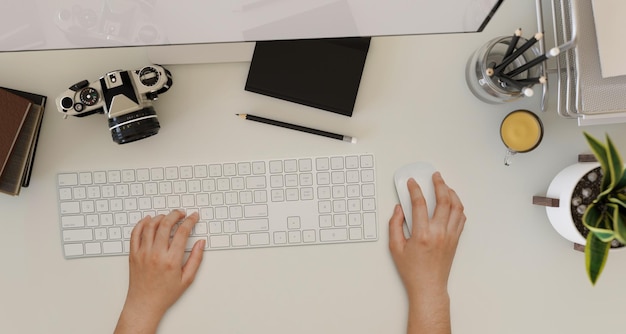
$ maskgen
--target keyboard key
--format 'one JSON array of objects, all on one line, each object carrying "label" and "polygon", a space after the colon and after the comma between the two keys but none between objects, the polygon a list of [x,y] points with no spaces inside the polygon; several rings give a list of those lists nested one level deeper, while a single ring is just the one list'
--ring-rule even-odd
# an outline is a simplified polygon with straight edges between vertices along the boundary
[{"label": "keyboard key", "polygon": [[64,252],[66,257],[79,256],[84,254],[83,248],[83,244],[65,244],[64,247]]},{"label": "keyboard key", "polygon": [[305,230],[303,231],[302,232],[302,238],[303,242],[308,243],[312,243],[316,241],[316,234],[315,230]]},{"label": "keyboard key", "polygon": [[285,195],[283,190],[281,189],[272,189],[271,194],[271,198],[272,202],[281,202],[285,201]]},{"label": "keyboard key", "polygon": [[254,198],[254,202],[257,203],[266,203],[267,201],[267,191],[265,190],[257,190],[253,192]]},{"label": "keyboard key", "polygon": [[127,170],[122,170],[122,181],[127,183],[136,181],[135,180],[135,171],[126,169]]},{"label": "keyboard key", "polygon": [[85,199],[87,196],[85,187],[77,187],[73,189],[73,199]]},{"label": "keyboard key", "polygon": [[343,157],[332,157],[330,160],[330,165],[332,170],[335,170],[344,169],[344,161]]},{"label": "keyboard key", "polygon": [[313,168],[312,163],[313,165],[312,159],[306,158],[307,159],[302,159],[298,160],[299,170],[302,172],[309,172],[313,170]]},{"label": "keyboard key", "polygon": [[106,172],[102,171],[97,171],[93,173],[93,180],[94,184],[105,184],[107,181]]},{"label": "keyboard key", "polygon": [[374,180],[374,171],[370,169],[366,170],[362,170],[361,173],[361,181],[364,182],[373,182]]},{"label": "keyboard key", "polygon": [[189,179],[193,178],[194,174],[194,172],[193,167],[189,166],[181,166],[180,169],[180,178],[183,179]]},{"label": "keyboard key", "polygon": [[63,241],[66,242],[75,242],[93,240],[93,234],[91,229],[76,229],[74,230],[67,230],[63,231]]},{"label": "keyboard key", "polygon": [[121,172],[117,170],[112,170],[107,172],[107,178],[109,183],[117,183],[121,182]]},{"label": "keyboard key", "polygon": [[300,221],[300,217],[296,216],[290,216],[292,217],[287,217],[287,223],[288,229],[300,229],[301,227]]},{"label": "keyboard key", "polygon": [[103,253],[107,254],[122,253],[123,250],[121,241],[112,241],[108,242],[104,242],[102,243]]},{"label": "keyboard key", "polygon": [[364,184],[362,187],[362,192],[363,196],[370,197],[374,196],[375,194],[375,189],[374,184],[368,183],[370,184]]},{"label": "keyboard key", "polygon": [[223,176],[233,176],[237,175],[237,171],[236,164],[232,163],[228,163],[223,165]]},{"label": "keyboard key", "polygon": [[275,161],[270,161],[269,164],[270,173],[275,174],[284,172],[283,171],[283,162],[274,160]]},{"label": "keyboard key", "polygon": [[194,227],[194,234],[197,235],[204,235],[208,233],[207,224],[204,222],[197,222]]},{"label": "keyboard key", "polygon": [[376,214],[372,212],[368,212],[363,215],[363,217],[364,235],[366,239],[376,239],[377,237],[377,231]]},{"label": "keyboard key", "polygon": [[248,244],[248,236],[245,234],[235,234],[237,235],[232,235],[232,245],[235,247],[240,247],[247,246]]},{"label": "keyboard key", "polygon": [[274,232],[274,243],[277,244],[286,244],[287,242],[287,236],[286,232],[282,231],[277,231],[279,232]]},{"label": "keyboard key", "polygon": [[211,165],[209,165],[209,176],[213,177],[217,177],[222,176],[222,167],[221,165],[213,164]]},{"label": "keyboard key", "polygon": [[330,169],[330,165],[329,158],[325,158],[325,157],[323,158],[316,158],[315,162],[316,164],[317,170],[322,171],[328,170]]},{"label": "keyboard key", "polygon": [[164,169],[162,168],[153,168],[150,170],[151,174],[151,180],[156,181],[164,180],[164,174],[165,176]]},{"label": "keyboard key", "polygon": [[[189,251],[192,249],[196,242],[197,242],[200,240],[204,240],[205,242],[207,241],[207,237],[189,237],[187,240],[187,242],[185,248],[188,252]],[[209,246],[208,241],[205,245],[205,249],[207,249]]]},{"label": "keyboard key", "polygon": [[238,223],[238,230],[241,232],[264,231],[269,229],[269,223],[268,219],[245,219],[243,220],[239,220]]},{"label": "keyboard key", "polygon": [[168,180],[174,180],[179,178],[179,174],[178,169],[177,167],[166,167],[165,170],[165,179]]},{"label": "keyboard key", "polygon": [[228,220],[223,222],[224,230],[225,233],[234,233],[238,230],[236,230],[236,225],[237,227],[236,221],[232,220]]},{"label": "keyboard key", "polygon": [[71,200],[73,196],[72,193],[72,189],[70,188],[62,188],[60,189],[59,190],[59,199],[62,200]]},{"label": "keyboard key", "polygon": [[296,243],[300,243],[301,241],[301,233],[298,229],[297,231],[288,231],[288,240],[290,244]]},{"label": "keyboard key", "polygon": [[290,160],[285,160],[283,164],[285,173],[291,173],[296,172],[298,171],[297,162],[295,159],[288,159]]},{"label": "keyboard key", "polygon": [[206,165],[198,165],[194,166],[194,176],[197,178],[206,178],[208,175],[208,170]]},{"label": "keyboard key", "polygon": [[324,242],[330,242],[343,241],[347,240],[347,230],[345,229],[322,229],[324,230],[320,230],[320,240]]},{"label": "keyboard key", "polygon": [[229,247],[230,245],[230,237],[227,235],[221,235],[217,236],[211,236],[209,239],[209,243],[211,248],[222,248]]},{"label": "keyboard key", "polygon": [[345,163],[346,169],[354,169],[359,168],[360,164],[359,163],[359,158],[356,156],[347,156],[345,159]]},{"label": "keyboard key", "polygon": [[266,205],[246,205],[248,206],[244,206],[244,216],[248,218],[257,217],[264,217],[268,216],[268,206]]},{"label": "keyboard key", "polygon": [[84,227],[85,225],[85,217],[83,216],[65,216],[61,218],[61,220],[62,226],[67,228]]},{"label": "keyboard key", "polygon": [[58,185],[61,186],[73,186],[78,185],[78,174],[74,173],[70,173],[72,174],[59,174],[58,177]]},{"label": "keyboard key", "polygon": [[102,252],[101,245],[99,242],[95,242],[93,243],[86,243],[85,246],[85,254],[89,254],[90,255],[95,254],[99,254]]},{"label": "keyboard key", "polygon": [[213,221],[209,222],[209,232],[212,234],[218,234],[222,233],[222,223],[219,221]]},{"label": "keyboard key", "polygon": [[89,172],[81,172],[83,173],[79,173],[79,181],[81,185],[91,185],[93,181],[92,180],[92,174]]},{"label": "keyboard key", "polygon": [[253,246],[265,245],[269,245],[270,240],[269,237],[269,233],[252,233],[254,234],[250,234],[249,239],[250,237],[250,245]]},{"label": "keyboard key", "polygon": [[60,209],[62,214],[75,214],[80,212],[80,202],[62,202],[60,205]]},{"label": "keyboard key", "polygon": [[364,155],[362,156],[361,157],[361,167],[364,168],[372,168],[374,167],[374,163],[373,156],[371,155]]},{"label": "keyboard key", "polygon": [[248,176],[250,177],[246,177],[246,188],[249,189],[265,189],[266,187],[266,180],[264,176]]},{"label": "keyboard key", "polygon": [[362,239],[362,229],[360,228],[350,228],[349,234],[350,240],[358,240]]},{"label": "keyboard key", "polygon": [[252,163],[252,172],[254,175],[265,174],[266,172],[265,166],[265,162],[261,161],[257,161]]},{"label": "keyboard key", "polygon": [[271,175],[270,178],[270,183],[272,188],[282,188],[284,185],[283,175]]},{"label": "keyboard key", "polygon": [[238,163],[237,166],[238,171],[237,174],[240,175],[247,176],[245,175],[250,175],[252,172],[252,166],[251,164],[247,162],[242,162],[244,163]]},{"label": "keyboard key", "polygon": [[144,169],[138,169],[136,172],[136,178],[138,182],[142,182],[149,181],[150,179],[150,170],[146,168],[142,168]]},{"label": "keyboard key", "polygon": [[96,240],[105,240],[108,238],[107,229],[105,228],[98,228],[93,230],[95,237]]}]

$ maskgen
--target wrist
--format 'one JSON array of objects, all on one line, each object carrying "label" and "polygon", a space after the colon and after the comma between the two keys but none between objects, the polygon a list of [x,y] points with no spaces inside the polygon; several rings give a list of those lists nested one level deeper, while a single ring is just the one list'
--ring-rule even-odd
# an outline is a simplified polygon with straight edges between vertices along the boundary
[{"label": "wrist", "polygon": [[115,334],[136,333],[155,333],[162,318],[165,312],[153,308],[148,305],[144,305],[140,303],[135,303],[131,300],[127,300],[122,310],[115,332]]}]

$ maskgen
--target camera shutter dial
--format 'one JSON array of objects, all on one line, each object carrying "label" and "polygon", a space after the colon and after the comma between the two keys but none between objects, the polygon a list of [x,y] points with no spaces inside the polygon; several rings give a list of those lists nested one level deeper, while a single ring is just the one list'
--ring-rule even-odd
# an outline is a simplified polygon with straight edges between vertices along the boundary
[{"label": "camera shutter dial", "polygon": [[96,104],[98,102],[99,98],[99,94],[97,90],[93,88],[89,87],[84,89],[80,92],[80,98],[81,102],[87,106],[92,106]]},{"label": "camera shutter dial", "polygon": [[146,86],[153,86],[158,83],[160,76],[159,71],[153,67],[145,67],[139,71],[139,78],[142,84]]}]

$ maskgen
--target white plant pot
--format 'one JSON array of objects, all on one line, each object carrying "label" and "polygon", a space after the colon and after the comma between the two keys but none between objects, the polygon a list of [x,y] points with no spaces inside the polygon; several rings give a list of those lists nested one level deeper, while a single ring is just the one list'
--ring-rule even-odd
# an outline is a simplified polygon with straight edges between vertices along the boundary
[{"label": "white plant pot", "polygon": [[582,245],[586,245],[586,240],[578,230],[575,225],[571,212],[571,200],[576,186],[583,176],[592,170],[600,166],[600,163],[577,163],[567,167],[557,174],[552,181],[546,193],[546,198],[558,199],[559,203],[558,207],[554,207],[546,206],[547,215],[551,224],[558,233],[566,239],[574,243]]}]

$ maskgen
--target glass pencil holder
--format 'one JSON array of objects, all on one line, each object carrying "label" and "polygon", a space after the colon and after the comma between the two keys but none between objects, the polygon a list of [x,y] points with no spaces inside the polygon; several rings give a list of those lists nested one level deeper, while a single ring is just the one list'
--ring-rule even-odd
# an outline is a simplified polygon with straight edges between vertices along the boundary
[{"label": "glass pencil holder", "polygon": [[[477,98],[486,103],[495,104],[511,102],[525,96],[532,96],[533,91],[531,90],[532,83],[526,83],[541,76],[543,64],[539,64],[509,78],[504,74],[509,73],[522,66],[533,59],[541,55],[538,45],[536,44],[529,48],[507,65],[498,73],[494,74],[494,69],[503,62],[509,46],[512,42],[513,36],[506,36],[492,39],[474,52],[468,60],[466,68],[466,79],[469,89]],[[520,46],[528,41],[522,37],[519,37],[516,46]]]}]

